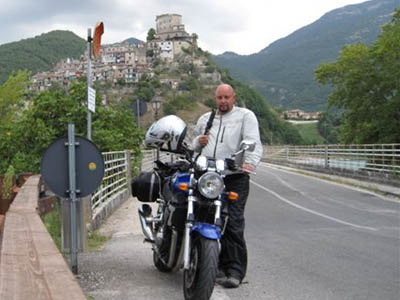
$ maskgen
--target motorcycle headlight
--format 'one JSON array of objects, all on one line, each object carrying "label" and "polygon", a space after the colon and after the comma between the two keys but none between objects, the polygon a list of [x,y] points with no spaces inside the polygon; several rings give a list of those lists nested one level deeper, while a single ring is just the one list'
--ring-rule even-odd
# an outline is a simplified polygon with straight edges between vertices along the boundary
[{"label": "motorcycle headlight", "polygon": [[207,172],[201,176],[198,181],[198,188],[201,194],[205,197],[211,199],[217,198],[222,192],[224,188],[224,184],[221,176],[218,174],[214,172]]}]

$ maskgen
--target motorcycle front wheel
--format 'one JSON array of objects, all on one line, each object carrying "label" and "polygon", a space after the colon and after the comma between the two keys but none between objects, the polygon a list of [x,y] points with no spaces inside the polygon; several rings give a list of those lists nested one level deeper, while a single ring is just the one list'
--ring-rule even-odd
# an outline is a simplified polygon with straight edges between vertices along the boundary
[{"label": "motorcycle front wheel", "polygon": [[208,300],[211,296],[214,286],[218,268],[218,255],[219,257],[218,241],[207,239],[201,236],[198,236],[193,240],[190,255],[190,265],[189,269],[184,271],[183,283],[184,295],[186,300]]}]

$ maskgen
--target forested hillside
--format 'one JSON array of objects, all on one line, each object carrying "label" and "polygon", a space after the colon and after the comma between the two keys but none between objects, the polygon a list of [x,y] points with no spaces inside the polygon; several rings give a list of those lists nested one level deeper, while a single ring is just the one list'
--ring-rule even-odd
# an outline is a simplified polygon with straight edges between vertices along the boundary
[{"label": "forested hillside", "polygon": [[15,42],[0,45],[0,84],[4,83],[12,73],[18,70],[27,70],[32,72],[33,74],[42,71],[50,70],[58,62],[64,58],[79,58],[84,52],[86,48],[86,41],[69,31],[56,30],[35,37]]},{"label": "forested hillside", "polygon": [[271,105],[286,108],[298,108],[310,111],[320,110],[326,107],[328,96],[332,89],[328,86],[321,86],[314,79],[314,72],[319,63],[335,61],[343,45],[348,44],[355,44],[360,42],[370,44],[375,41],[381,31],[381,26],[389,21],[395,9],[400,3],[396,0],[373,0],[358,4],[336,9],[326,14],[315,22],[296,31],[290,35],[273,43],[258,53],[246,56],[241,56],[231,52],[212,57],[221,66],[229,69],[234,77],[244,81],[268,99]]}]

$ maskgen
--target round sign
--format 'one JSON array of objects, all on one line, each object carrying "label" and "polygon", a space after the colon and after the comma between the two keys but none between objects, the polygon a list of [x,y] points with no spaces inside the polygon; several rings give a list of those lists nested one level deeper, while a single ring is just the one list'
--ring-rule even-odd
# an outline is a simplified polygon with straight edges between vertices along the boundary
[{"label": "round sign", "polygon": [[136,100],[132,102],[132,109],[135,116],[137,116],[139,110],[139,116],[143,116],[147,111],[147,104],[144,100],[140,99],[136,99]]},{"label": "round sign", "polygon": [[[86,138],[75,136],[76,147],[75,148],[75,162],[77,197],[85,197],[95,191],[102,181],[104,174],[104,162],[102,154],[92,142]],[[41,174],[48,187],[57,195],[64,198],[69,198],[69,166],[68,143],[68,137],[63,137],[52,143],[45,151],[42,157],[41,164]]]}]

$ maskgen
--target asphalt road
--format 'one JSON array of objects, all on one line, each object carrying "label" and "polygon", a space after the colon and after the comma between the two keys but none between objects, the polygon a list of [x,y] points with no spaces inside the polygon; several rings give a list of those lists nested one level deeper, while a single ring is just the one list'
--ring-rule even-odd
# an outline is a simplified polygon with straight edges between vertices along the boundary
[{"label": "asphalt road", "polygon": [[[343,300],[349,299],[400,300],[400,202],[361,190],[357,190],[317,179],[264,166],[260,166],[252,180],[251,190],[246,209],[246,236],[249,254],[249,263],[247,276],[240,288],[228,290],[216,285],[212,299],[228,299]],[[79,254],[80,281],[86,293],[96,300],[109,299],[183,299],[182,284],[182,273],[164,274],[157,271],[152,263],[152,253],[148,244],[143,244],[136,211],[137,201],[129,200],[102,227],[103,232],[113,235],[102,251]]]}]

